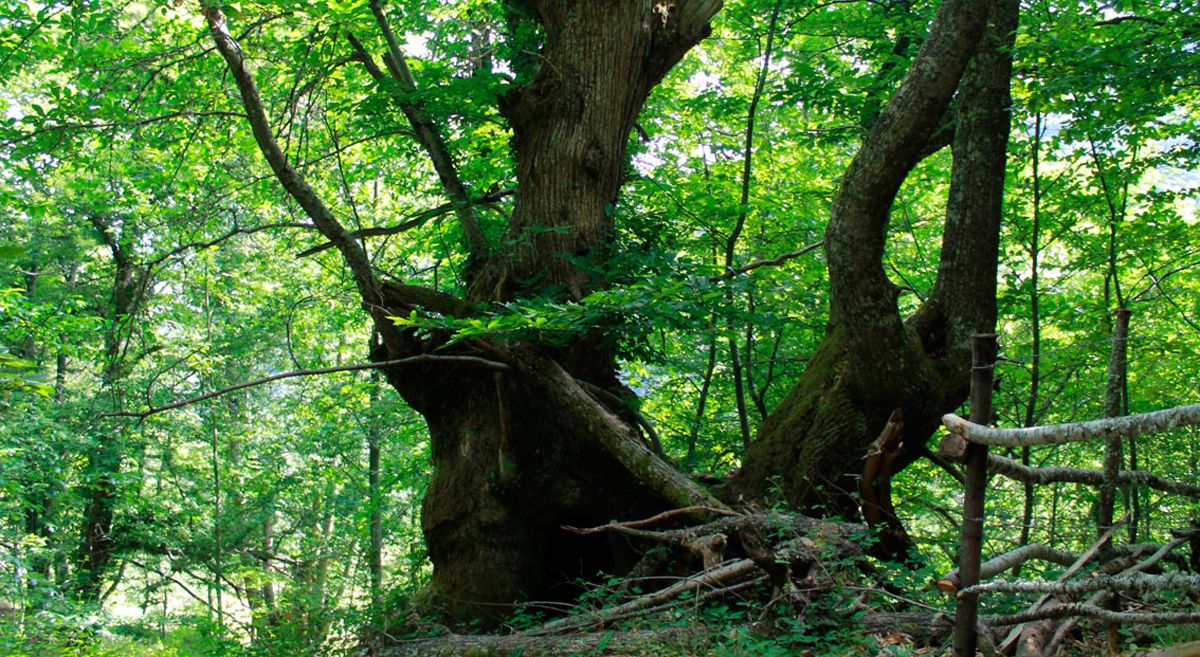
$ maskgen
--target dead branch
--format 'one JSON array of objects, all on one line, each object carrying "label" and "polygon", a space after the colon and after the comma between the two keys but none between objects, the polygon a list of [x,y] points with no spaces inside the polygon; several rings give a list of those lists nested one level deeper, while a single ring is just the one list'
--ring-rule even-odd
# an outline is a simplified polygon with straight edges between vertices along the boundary
[{"label": "dead branch", "polygon": [[1177,624],[1200,623],[1200,612],[1126,612],[1114,611],[1093,605],[1078,603],[1065,603],[1011,615],[994,617],[987,620],[990,625],[1003,626],[1023,624],[1041,620],[1080,617],[1093,618],[1115,624]]},{"label": "dead branch", "polygon": [[[689,647],[703,646],[728,635],[732,628],[752,632],[753,628],[734,628],[693,624],[685,627],[615,631],[568,632],[532,636],[525,633],[505,636],[448,634],[436,637],[399,641],[370,653],[382,657],[461,657],[471,655],[502,655],[519,654],[525,657],[556,657],[573,654],[640,654],[643,646],[677,647],[682,654]],[[952,622],[943,613],[873,612],[848,621],[864,634],[883,635],[902,634],[921,645],[939,644],[952,631]]]},{"label": "dead branch", "polygon": [[[1019,632],[1024,648],[1025,641],[1036,637],[1037,647],[1041,648],[1040,654],[1052,655],[1077,622],[1077,617],[1072,617],[1061,624],[1053,634],[1049,642],[1041,646],[1042,641],[1053,625],[1052,619],[1045,619]],[[1122,570],[1120,574],[1124,576],[1132,575],[1143,572],[1156,564],[1163,559],[1175,548],[1187,540],[1186,538],[1177,538],[1172,541],[1161,546],[1147,558]],[[1102,603],[1109,594],[1108,592],[1100,592],[1092,595],[1082,604],[1086,606],[1094,606]],[[1105,537],[1101,537],[1097,544],[1102,544]],[[1137,548],[1142,546],[1131,546]]]},{"label": "dead branch", "polygon": [[1139,594],[1146,594],[1162,590],[1171,590],[1191,592],[1200,592],[1200,576],[1193,576],[1178,574],[1156,575],[1132,574],[1119,576],[1101,575],[1082,580],[1065,582],[1023,581],[1000,581],[980,584],[962,589],[958,594],[1003,592],[1012,593],[1050,593],[1056,595],[1069,596],[1098,591],[1123,592]]},{"label": "dead branch", "polygon": [[[1036,467],[1026,466],[1012,459],[995,455],[989,455],[988,463],[989,471],[1020,481],[1038,484],[1059,483],[1076,483],[1097,486],[1102,485],[1104,475],[1102,471],[1065,467]],[[1121,485],[1132,485],[1145,487],[1187,497],[1200,497],[1200,486],[1173,481],[1142,470],[1135,471],[1120,471],[1117,476],[1117,483]]]},{"label": "dead branch", "polygon": [[707,639],[720,630],[702,625],[652,630],[604,631],[544,636],[511,635],[507,636],[453,634],[429,638],[400,641],[381,650],[369,653],[394,657],[459,657],[467,655],[522,655],[526,657],[556,657],[574,654],[607,654],[611,651],[622,654],[635,654],[640,647],[652,644],[659,645],[686,644]]},{"label": "dead branch", "polygon": [[1200,404],[1192,404],[1148,413],[1082,422],[1035,427],[1002,429],[984,426],[970,422],[954,414],[943,415],[943,423],[949,431],[971,442],[993,446],[1015,447],[1043,445],[1118,437],[1122,438],[1166,431],[1180,427],[1200,424]]},{"label": "dead branch", "polygon": [[[1040,544],[1028,544],[997,556],[981,565],[981,580],[990,579],[1009,569],[1031,560],[1043,561],[1067,567],[1073,565],[1080,555]],[[1115,547],[1114,552],[1117,557],[1103,566],[1101,570],[1107,573],[1118,573],[1136,564],[1145,554],[1159,551],[1163,544],[1142,543]],[[952,595],[957,593],[960,583],[956,569],[939,578],[935,585],[939,590]],[[1172,542],[1172,548],[1180,542]],[[1165,558],[1165,554],[1154,561]]]},{"label": "dead branch", "polygon": [[[662,541],[676,541],[699,536],[716,534],[737,535],[752,533],[763,535],[782,532],[791,537],[809,537],[816,542],[837,545],[839,549],[849,554],[861,554],[860,538],[867,530],[865,525],[853,523],[838,523],[798,515],[738,513],[724,508],[699,505],[667,511],[643,520],[609,524],[583,529],[568,527],[563,528],[578,534],[587,535],[609,531],[651,538]],[[656,531],[640,529],[646,525],[686,513],[709,513],[724,516],[707,523],[690,527]]]},{"label": "dead branch", "polygon": [[726,509],[702,506],[691,506],[666,511],[644,519],[619,523],[615,522],[592,528],[579,528],[564,526],[564,529],[580,535],[590,535],[612,530],[615,526],[626,527],[642,527],[680,516],[692,516],[700,513],[728,516],[739,516],[744,515],[737,512]]},{"label": "dead branch", "polygon": [[1138,657],[1200,657],[1200,642],[1190,642],[1192,643],[1181,644],[1160,649],[1145,653],[1138,653]]},{"label": "dead branch", "polygon": [[899,457],[903,435],[904,421],[902,409],[898,408],[892,412],[878,437],[868,446],[866,463],[859,481],[864,517],[871,527],[881,528],[880,539],[885,553],[903,555],[912,544],[894,509],[891,493],[891,479],[895,460]]},{"label": "dead branch", "polygon": [[[1059,582],[1066,581],[1083,567],[1087,562],[1091,560],[1110,539],[1115,531],[1128,520],[1130,514],[1127,512],[1101,535],[1073,564],[1055,580]],[[1019,624],[1006,637],[999,647],[999,651],[1007,654],[1022,635],[1023,628]],[[1024,614],[1036,614],[1052,597],[1049,593],[1040,597]],[[1031,620],[1040,620],[1040,618],[1031,618]]]},{"label": "dead branch", "polygon": [[[584,535],[608,532],[669,545],[686,551],[704,562],[703,571],[664,588],[604,609],[556,620],[530,631],[540,634],[586,630],[629,618],[654,613],[685,603],[693,604],[711,597],[726,596],[741,589],[769,582],[776,591],[798,592],[794,579],[802,579],[811,589],[813,568],[820,560],[823,547],[843,557],[863,555],[863,547],[853,536],[866,530],[864,526],[833,523],[804,517],[773,514],[744,514],[702,506],[667,511],[646,519],[587,528],[563,527],[568,531]],[[723,517],[696,526],[658,530],[645,529],[649,524],[699,513],[715,513]],[[747,557],[723,561],[732,536]],[[690,597],[681,599],[686,592]]]},{"label": "dead branch", "polygon": [[686,578],[661,590],[637,597],[623,604],[608,608],[585,617],[570,616],[547,623],[524,634],[528,636],[543,636],[566,630],[579,631],[602,626],[619,616],[626,617],[632,612],[637,612],[674,599],[685,593],[693,593],[701,589],[721,588],[734,583],[754,573],[757,568],[751,559],[741,559],[723,563]]},{"label": "dead branch", "polygon": [[[984,580],[992,578],[1009,569],[1034,559],[1068,567],[1078,559],[1080,555],[1057,549],[1041,544],[1028,544],[997,556],[981,564],[980,573],[980,579]],[[949,594],[954,594],[958,593],[959,580],[957,568],[938,580],[935,587]]]}]

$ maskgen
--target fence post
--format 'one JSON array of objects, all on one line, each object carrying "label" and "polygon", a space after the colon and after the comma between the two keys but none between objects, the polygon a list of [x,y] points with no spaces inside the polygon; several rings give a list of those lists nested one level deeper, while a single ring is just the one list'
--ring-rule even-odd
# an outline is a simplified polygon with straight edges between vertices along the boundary
[{"label": "fence post", "polygon": [[[987,468],[987,446],[967,443],[965,457],[967,472],[964,493],[962,528],[959,559],[960,590],[978,584],[982,557],[982,537]],[[972,337],[972,359],[969,421],[979,424],[990,424],[992,417],[992,392],[994,363],[997,351],[995,334],[977,334]],[[975,657],[978,640],[976,627],[978,615],[978,593],[963,594],[959,593],[955,618],[955,657]]]}]

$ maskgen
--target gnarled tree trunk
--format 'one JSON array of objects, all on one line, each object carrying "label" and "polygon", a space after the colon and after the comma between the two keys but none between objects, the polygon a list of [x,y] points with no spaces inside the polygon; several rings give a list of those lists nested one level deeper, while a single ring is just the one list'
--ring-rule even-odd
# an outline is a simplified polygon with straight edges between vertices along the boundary
[{"label": "gnarled tree trunk", "polygon": [[[825,337],[797,385],[768,418],[758,439],[751,445],[732,490],[754,496],[767,494],[775,485],[791,503],[853,518],[858,516],[857,484],[868,448],[895,409],[903,409],[903,442],[896,469],[914,461],[942,416],[962,402],[969,388],[970,335],[993,330],[996,318],[995,285],[1009,112],[1010,49],[1016,25],[1016,5],[1008,0],[997,5],[986,0],[950,0],[942,6],[925,43],[902,84],[873,127],[844,178],[825,237],[831,285],[830,321]],[[905,321],[897,309],[898,288],[884,274],[883,258],[890,207],[903,180],[919,160],[957,88],[959,96],[951,185],[937,282],[922,307]],[[903,536],[884,537],[884,550],[902,555],[906,542]],[[991,26],[978,49],[990,11]]]},{"label": "gnarled tree trunk", "polygon": [[[514,210],[502,245],[491,249],[474,242],[466,300],[418,287],[379,282],[365,253],[283,155],[273,136],[244,57],[218,8],[205,9],[214,40],[234,75],[258,143],[280,182],[345,258],[383,340],[374,357],[391,361],[419,354],[486,356],[505,364],[492,367],[436,361],[386,368],[388,379],[410,405],[424,416],[430,429],[434,471],[423,505],[422,522],[434,570],[430,599],[455,618],[493,618],[507,613],[512,603],[533,598],[570,598],[575,580],[626,568],[630,553],[607,537],[579,537],[560,530],[562,524],[591,525],[693,503],[719,504],[638,442],[636,430],[598,401],[622,394],[610,341],[596,331],[555,347],[470,340],[447,348],[445,335],[425,339],[394,326],[388,317],[426,311],[462,316],[475,311],[472,305],[507,300],[528,292],[576,301],[604,284],[601,274],[615,234],[611,213],[627,161],[626,142],[648,93],[687,50],[709,33],[708,22],[721,6],[720,0],[578,2],[574,0],[531,0],[525,3],[545,34],[537,73],[529,84],[512,88],[500,101],[512,129],[518,181]],[[412,91],[380,3],[371,6],[390,48],[386,69]],[[422,144],[434,156],[447,194],[455,199],[453,164],[441,141],[429,136]],[[348,38],[357,55],[377,78],[383,74],[357,38]],[[398,100],[411,121],[420,113]],[[420,116],[418,136],[431,128]]]}]

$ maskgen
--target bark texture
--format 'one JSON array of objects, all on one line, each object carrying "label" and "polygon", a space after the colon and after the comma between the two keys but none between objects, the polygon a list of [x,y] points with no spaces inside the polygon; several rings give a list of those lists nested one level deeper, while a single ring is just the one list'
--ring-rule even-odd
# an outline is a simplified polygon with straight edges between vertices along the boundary
[{"label": "bark texture", "polygon": [[947,415],[942,419],[948,430],[963,437],[971,442],[993,446],[1012,447],[1060,444],[1071,442],[1107,439],[1111,437],[1137,436],[1166,431],[1185,426],[1200,424],[1200,403],[1135,415],[1081,422],[1025,428],[1004,429],[977,425],[952,414]]},{"label": "bark texture", "polygon": [[[591,526],[688,505],[720,505],[645,447],[615,399],[627,392],[617,379],[611,342],[597,330],[552,347],[474,340],[447,346],[448,335],[420,336],[397,328],[388,318],[416,312],[462,317],[485,305],[529,294],[574,301],[605,285],[605,266],[615,232],[612,215],[627,158],[626,145],[635,119],[651,89],[684,54],[709,32],[708,22],[721,6],[720,0],[682,0],[656,4],[634,0],[597,3],[568,0],[530,0],[524,3],[545,39],[530,83],[513,86],[501,99],[501,110],[512,128],[518,180],[513,213],[500,244],[488,245],[469,212],[469,200],[435,118],[410,97],[396,100],[439,173],[443,188],[458,213],[472,261],[466,269],[468,292],[463,299],[418,286],[380,282],[363,247],[290,164],[275,141],[244,54],[216,8],[204,9],[211,35],[234,78],[258,146],[281,184],[345,259],[382,339],[375,360],[392,362],[434,352],[507,362],[501,373],[469,362],[437,360],[412,366],[384,368],[390,383],[429,423],[434,471],[423,505],[423,527],[434,570],[428,601],[457,619],[494,619],[508,614],[514,601],[570,598],[577,592],[574,581],[631,567],[633,555],[623,542],[606,536],[578,536],[560,530],[561,525]],[[388,24],[387,10],[378,0],[369,6],[384,42],[386,75],[356,35],[346,35],[354,56],[377,79],[390,74],[410,93],[418,89]]]},{"label": "bark texture", "polygon": [[[1010,47],[1016,24],[1016,5],[975,0],[950,0],[942,5],[906,78],[879,117],[847,171],[834,204],[825,242],[831,282],[830,321],[825,337],[798,384],[767,419],[758,439],[751,445],[732,490],[755,498],[776,488],[793,504],[854,518],[860,513],[853,492],[869,446],[895,408],[901,408],[905,419],[897,470],[917,459],[943,413],[961,403],[968,391],[971,334],[992,332],[995,322],[995,277],[1009,116]],[[959,95],[951,186],[937,283],[920,310],[905,321],[898,311],[898,289],[884,273],[883,260],[890,208],[901,184],[925,151],[957,88]],[[983,39],[990,10],[993,23]]]}]

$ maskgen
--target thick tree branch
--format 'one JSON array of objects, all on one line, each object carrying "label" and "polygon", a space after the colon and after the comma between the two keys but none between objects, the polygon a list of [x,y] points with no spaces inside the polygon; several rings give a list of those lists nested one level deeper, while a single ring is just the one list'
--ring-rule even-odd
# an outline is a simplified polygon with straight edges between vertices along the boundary
[{"label": "thick tree branch", "polygon": [[1200,592],[1200,576],[1175,574],[1159,575],[1149,575],[1135,573],[1127,575],[1101,575],[1082,580],[1063,582],[1025,581],[1003,581],[984,583],[962,589],[958,594],[1003,592],[1008,593],[1049,593],[1057,595],[1072,596],[1084,593],[1102,591],[1121,592],[1137,594],[1147,594],[1165,590],[1182,591],[1192,593]]},{"label": "thick tree branch", "polygon": [[882,270],[889,210],[900,187],[933,134],[982,35],[992,3],[986,0],[945,0],[929,30],[929,35],[896,93],[880,115],[847,170],[835,202],[825,237],[830,276],[831,323],[870,327],[869,331],[855,331],[857,339],[890,353],[902,353],[907,345],[901,344],[895,288]]},{"label": "thick tree branch", "polygon": [[987,624],[997,626],[1017,625],[1040,620],[1069,618],[1083,616],[1118,624],[1183,624],[1200,623],[1200,612],[1118,612],[1087,604],[1066,603],[1011,615],[988,618]]},{"label": "thick tree branch", "polygon": [[526,374],[549,405],[561,411],[562,415],[580,429],[580,435],[591,436],[610,454],[642,482],[672,504],[679,507],[698,506],[723,509],[728,508],[707,491],[660,458],[649,448],[635,437],[633,430],[590,395],[557,363],[531,347],[515,345],[508,350],[515,367]]},{"label": "thick tree branch", "polygon": [[971,335],[994,332],[996,320],[996,284],[1008,138],[1010,133],[1012,48],[1018,24],[1019,9],[1017,0],[999,0],[992,6],[988,27],[974,57],[968,63],[955,98],[952,169],[936,283],[920,309],[908,322],[921,339],[927,353],[946,353],[945,362],[966,366]]},{"label": "thick tree branch", "polygon": [[1058,444],[1079,441],[1097,440],[1112,437],[1127,437],[1168,431],[1180,427],[1200,424],[1200,403],[1141,414],[1083,422],[1036,427],[1003,429],[983,426],[972,423],[954,414],[943,415],[943,423],[949,431],[971,442],[993,446],[1013,447]]},{"label": "thick tree branch", "polygon": [[655,86],[670,69],[681,59],[684,54],[711,32],[710,22],[723,6],[723,0],[675,0],[651,3],[646,3],[653,15],[645,17],[651,22],[654,38],[651,55],[647,63],[647,91]]},{"label": "thick tree branch", "polygon": [[289,195],[293,197],[318,228],[341,252],[350,269],[363,300],[369,304],[379,304],[383,301],[378,281],[372,271],[369,259],[364,249],[346,230],[312,188],[292,166],[276,140],[266,115],[258,89],[249,70],[241,47],[229,32],[224,14],[216,5],[205,5],[202,10],[218,50],[226,62],[235,80],[256,142],[275,175]]},{"label": "thick tree branch", "polygon": [[[1028,544],[997,556],[981,564],[979,577],[980,581],[986,580],[996,576],[1005,571],[1033,559],[1045,561],[1066,567],[1070,566],[1079,558],[1078,554],[1056,549],[1040,544]],[[934,585],[940,590],[949,594],[956,594],[960,583],[957,569],[940,578]]]}]

